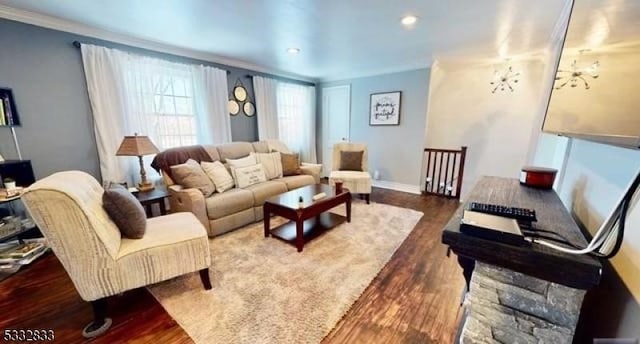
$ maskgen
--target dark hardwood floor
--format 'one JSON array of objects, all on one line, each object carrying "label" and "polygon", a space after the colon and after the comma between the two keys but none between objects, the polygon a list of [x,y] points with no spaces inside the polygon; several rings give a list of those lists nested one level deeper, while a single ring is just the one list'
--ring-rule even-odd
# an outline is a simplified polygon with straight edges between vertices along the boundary
[{"label": "dark hardwood floor", "polygon": [[[421,196],[375,188],[371,196],[372,201],[423,211],[424,215],[413,231],[351,309],[322,343],[449,343],[453,341],[459,319],[459,304],[464,281],[454,255],[446,258],[446,247],[440,243],[441,230],[458,205],[457,201],[431,196]],[[91,320],[91,307],[81,300],[63,268],[53,254],[50,254],[0,283],[0,329],[54,329],[57,343],[79,343],[88,342],[81,335],[81,328]],[[191,339],[150,294],[146,289],[142,288],[109,298],[109,314],[113,321],[113,326],[106,334],[89,342],[97,343],[192,343]]]}]

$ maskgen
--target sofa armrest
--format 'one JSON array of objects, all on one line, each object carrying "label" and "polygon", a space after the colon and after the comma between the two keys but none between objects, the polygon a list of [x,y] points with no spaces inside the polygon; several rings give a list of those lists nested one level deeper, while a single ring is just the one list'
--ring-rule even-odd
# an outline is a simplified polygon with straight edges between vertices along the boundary
[{"label": "sofa armrest", "polygon": [[194,214],[207,230],[209,229],[209,224],[204,195],[198,190],[194,188],[186,189],[179,185],[175,184],[168,187],[170,195],[169,199],[170,201],[170,213],[183,212],[190,212]]},{"label": "sofa armrest", "polygon": [[320,164],[306,163],[302,163],[300,167],[302,174],[309,175],[313,176],[316,184],[320,184],[320,176],[322,168],[322,165]]}]

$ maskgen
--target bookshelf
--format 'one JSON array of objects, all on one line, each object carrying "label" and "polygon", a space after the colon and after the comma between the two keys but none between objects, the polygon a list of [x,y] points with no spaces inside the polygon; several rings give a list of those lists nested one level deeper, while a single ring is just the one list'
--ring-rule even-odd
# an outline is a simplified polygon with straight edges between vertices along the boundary
[{"label": "bookshelf", "polygon": [[0,127],[5,127],[20,126],[20,120],[18,114],[17,109],[13,95],[12,89],[8,88],[0,88]]}]

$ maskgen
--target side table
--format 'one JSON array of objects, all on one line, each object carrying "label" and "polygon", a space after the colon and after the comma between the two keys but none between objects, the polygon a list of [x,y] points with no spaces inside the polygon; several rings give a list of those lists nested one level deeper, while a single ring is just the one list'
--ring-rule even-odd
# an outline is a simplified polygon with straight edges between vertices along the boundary
[{"label": "side table", "polygon": [[135,196],[145,209],[146,214],[148,219],[149,218],[153,217],[152,212],[152,204],[158,204],[160,215],[166,215],[167,213],[165,204],[165,200],[169,195],[168,191],[163,188],[154,188],[153,190],[147,191],[141,192],[143,191],[134,192],[133,195]]}]

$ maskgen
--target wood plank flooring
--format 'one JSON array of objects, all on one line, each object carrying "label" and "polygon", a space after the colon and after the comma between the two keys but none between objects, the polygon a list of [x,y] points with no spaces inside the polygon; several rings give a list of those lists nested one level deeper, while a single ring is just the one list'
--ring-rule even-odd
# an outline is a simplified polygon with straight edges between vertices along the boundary
[{"label": "wood plank flooring", "polygon": [[[454,255],[446,258],[446,247],[440,243],[441,230],[458,205],[457,201],[431,196],[422,196],[375,188],[370,200],[422,211],[424,215],[407,239],[346,315],[322,343],[451,343],[455,335],[459,314],[459,303],[464,281]],[[0,283],[0,329],[53,328],[56,334],[56,343],[80,343],[87,342],[81,335],[81,328],[91,320],[91,307],[80,299],[66,273],[54,255],[50,254]],[[114,324],[107,334],[89,341],[93,343],[192,343],[191,339],[167,313],[146,289],[142,288],[109,299],[109,314]]]}]

